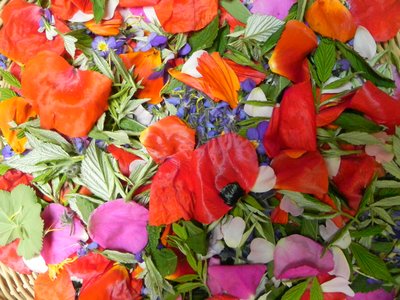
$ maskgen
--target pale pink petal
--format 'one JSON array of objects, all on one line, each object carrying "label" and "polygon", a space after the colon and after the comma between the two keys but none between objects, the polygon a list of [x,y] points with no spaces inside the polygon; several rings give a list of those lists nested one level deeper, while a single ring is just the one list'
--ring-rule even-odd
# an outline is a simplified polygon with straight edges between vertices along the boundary
[{"label": "pale pink petal", "polygon": [[331,250],[333,254],[334,264],[334,269],[328,273],[331,275],[333,275],[337,277],[341,277],[347,280],[349,280],[350,276],[350,267],[348,262],[342,250],[334,246]]},{"label": "pale pink petal", "polygon": [[194,52],[190,57],[183,65],[181,71],[183,73],[191,76],[195,78],[199,78],[203,77],[201,73],[197,70],[197,68],[199,64],[198,60],[204,53],[208,53],[204,50],[199,50],[195,52]]},{"label": "pale pink petal", "polygon": [[287,196],[284,196],[281,201],[279,206],[282,210],[287,212],[294,216],[298,216],[300,215],[304,212],[304,208],[299,207],[294,201]]},{"label": "pale pink petal", "polygon": [[394,154],[385,147],[385,146],[381,144],[377,144],[375,145],[366,145],[365,148],[365,152],[367,155],[375,157],[375,160],[379,163],[384,163],[392,161],[394,157]]},{"label": "pale pink petal", "polygon": [[156,13],[153,7],[151,6],[146,6],[148,7],[143,7],[143,10],[146,17],[149,22],[156,24],[160,24],[160,21],[159,21]]},{"label": "pale pink petal", "polygon": [[[328,219],[327,221],[326,219],[326,226],[322,225],[319,226],[320,234],[322,238],[326,241],[329,241],[336,233],[339,229],[332,220]],[[348,248],[351,242],[351,237],[348,231],[346,231],[344,235],[336,241],[335,241],[333,245],[337,246],[343,249],[344,249]]]},{"label": "pale pink petal", "polygon": [[341,159],[340,157],[330,157],[328,158],[324,158],[328,170],[328,174],[330,178],[334,177],[336,176],[338,172],[340,167]]},{"label": "pale pink petal", "polygon": [[269,166],[260,166],[258,176],[254,185],[251,189],[251,191],[257,193],[261,193],[266,192],[272,190],[275,185],[276,181],[276,177],[273,169]]},{"label": "pale pink petal", "polygon": [[119,0],[110,0],[106,1],[105,13],[103,19],[108,20],[112,19],[114,16],[115,11],[119,3]]},{"label": "pale pink petal", "polygon": [[273,256],[275,247],[274,244],[273,244],[265,239],[261,238],[256,238],[251,242],[250,247],[250,253],[247,258],[248,261],[252,263],[267,263],[273,260]]},{"label": "pale pink petal", "polygon": [[23,260],[26,266],[32,271],[36,273],[45,273],[48,271],[48,267],[44,259],[41,255],[39,255],[32,258],[27,260],[28,259],[23,258]]},{"label": "pale pink petal", "polygon": [[77,13],[75,13],[71,19],[68,20],[71,22],[86,22],[92,20],[94,16],[93,14],[87,14],[79,10]]},{"label": "pale pink petal", "polygon": [[75,253],[81,248],[80,241],[86,241],[88,237],[84,227],[78,217],[69,209],[60,204],[49,204],[43,211],[41,216],[44,221],[45,231],[46,233],[43,239],[43,247],[41,253],[47,264],[58,264],[70,256],[70,255]]},{"label": "pale pink petal", "polygon": [[324,293],[341,293],[345,294],[349,296],[354,296],[355,294],[353,290],[349,287],[350,282],[349,281],[345,279],[340,277],[337,277],[321,284],[321,288]]},{"label": "pale pink petal", "polygon": [[210,265],[208,269],[208,274],[207,283],[212,295],[226,294],[243,299],[249,299],[255,296],[257,288],[266,270],[266,266],[264,265],[254,264],[256,265]]},{"label": "pale pink petal", "polygon": [[252,9],[251,10],[252,13],[256,13],[264,15],[274,16],[279,19],[283,20],[288,14],[289,11],[292,6],[296,1],[297,0],[254,0]]},{"label": "pale pink petal", "polygon": [[146,126],[150,125],[151,122],[154,116],[141,105],[139,105],[135,110],[133,113],[135,116],[137,121],[141,124]]},{"label": "pale pink petal", "polygon": [[395,295],[394,291],[392,292],[388,292],[383,289],[379,289],[374,291],[366,293],[357,293],[353,296],[355,297],[347,297],[347,300],[377,300],[375,299],[384,300],[393,300],[395,299]]},{"label": "pale pink petal", "polygon": [[241,241],[246,226],[245,222],[242,218],[238,217],[234,217],[233,219],[229,220],[222,225],[221,227],[222,233],[224,237],[224,240],[228,247],[234,248],[238,247]]},{"label": "pale pink petal", "polygon": [[359,53],[362,57],[369,59],[373,58],[376,54],[377,46],[375,41],[373,37],[369,31],[364,27],[362,26],[358,26],[354,39],[354,50]]},{"label": "pale pink petal", "polygon": [[141,252],[148,242],[148,236],[146,228],[148,221],[148,210],[144,207],[132,201],[128,202],[122,199],[118,199],[104,203],[94,210],[89,219],[88,226],[89,234],[93,241],[97,242],[101,247],[114,250],[135,253]]},{"label": "pale pink petal", "polygon": [[329,250],[322,256],[324,249],[322,246],[309,238],[296,234],[281,239],[276,246],[274,254],[274,276],[278,279],[292,279],[304,277],[316,276],[331,271],[334,267],[333,255]]}]

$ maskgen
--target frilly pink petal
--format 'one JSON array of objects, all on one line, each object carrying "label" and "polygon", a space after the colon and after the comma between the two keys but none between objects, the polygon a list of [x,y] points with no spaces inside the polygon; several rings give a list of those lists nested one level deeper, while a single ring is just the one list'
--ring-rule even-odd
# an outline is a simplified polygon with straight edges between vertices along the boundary
[{"label": "frilly pink petal", "polygon": [[208,269],[208,275],[207,284],[210,289],[212,295],[227,294],[242,299],[248,299],[256,294],[256,290],[266,270],[266,265],[256,264],[254,265],[210,265]]},{"label": "frilly pink petal", "polygon": [[269,1],[263,0],[254,0],[253,5],[251,12],[263,15],[273,16],[279,19],[283,20],[287,16],[290,9],[295,2],[298,2],[295,0],[267,0]]},{"label": "frilly pink petal", "polygon": [[328,251],[322,256],[324,250],[322,246],[309,238],[295,234],[282,239],[277,243],[274,254],[274,274],[277,279],[291,279],[314,276],[331,271],[334,267],[334,262],[332,253]]},{"label": "frilly pink petal", "polygon": [[[47,264],[58,264],[76,252],[81,248],[80,241],[86,241],[88,237],[84,227],[78,217],[69,209],[60,204],[49,204],[44,210],[41,215],[43,220],[46,233],[43,240],[43,246],[41,254]],[[73,221],[67,223],[64,221],[69,218]]]},{"label": "frilly pink petal", "polygon": [[88,229],[90,237],[102,247],[109,249],[134,253],[140,252],[146,245],[148,241],[148,236],[146,228],[149,216],[148,210],[144,207],[134,202],[127,202],[122,199],[117,199],[119,200],[110,201],[103,204],[93,211],[89,219]]}]

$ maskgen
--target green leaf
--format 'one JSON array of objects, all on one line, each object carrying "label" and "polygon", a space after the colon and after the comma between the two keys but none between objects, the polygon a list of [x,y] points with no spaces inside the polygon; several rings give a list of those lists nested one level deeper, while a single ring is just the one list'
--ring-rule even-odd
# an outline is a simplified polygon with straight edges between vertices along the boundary
[{"label": "green leaf", "polygon": [[163,277],[174,273],[176,269],[177,265],[177,257],[173,251],[170,249],[164,248],[160,250],[156,249],[155,249],[151,251],[151,255],[158,270]]},{"label": "green leaf", "polygon": [[351,237],[356,238],[366,237],[371,236],[375,236],[381,233],[385,228],[385,226],[374,225],[376,226],[367,227],[367,228],[355,231],[350,231],[350,233]]},{"label": "green leaf", "polygon": [[220,0],[220,5],[231,15],[236,19],[243,23],[247,23],[247,19],[251,16],[251,14],[248,9],[244,6],[240,0]]},{"label": "green leaf", "polygon": [[57,145],[57,146],[61,146],[65,151],[71,151],[73,150],[73,146],[62,136],[56,132],[54,131],[33,127],[27,127],[26,130],[36,138],[44,142]]},{"label": "green leaf", "polygon": [[189,247],[191,249],[197,253],[201,254],[202,255],[206,255],[208,246],[207,240],[207,236],[206,231],[198,227],[191,222],[183,222],[184,225],[188,234],[188,238],[186,239],[186,243]]},{"label": "green leaf", "polygon": [[73,211],[77,213],[81,220],[88,224],[89,217],[96,207],[97,206],[93,203],[82,197],[81,198],[79,194],[72,194],[68,199],[68,203],[70,207]]},{"label": "green leaf", "polygon": [[337,47],[345,58],[349,61],[353,69],[358,72],[362,72],[363,77],[368,80],[369,80],[377,86],[389,88],[394,88],[396,83],[392,80],[383,76],[374,70],[360,55],[348,46],[340,42],[336,42]]},{"label": "green leaf", "polygon": [[395,223],[392,218],[387,211],[380,207],[378,207],[374,206],[373,208],[372,206],[372,211],[381,219],[387,223],[391,225],[395,226]]},{"label": "green leaf", "polygon": [[81,50],[86,51],[89,49],[91,49],[91,45],[93,40],[86,32],[86,29],[78,29],[80,30],[75,30],[67,33],[67,35],[69,35],[74,37],[77,39],[76,43],[76,47]]},{"label": "green leaf", "polygon": [[356,131],[352,131],[352,132],[340,134],[337,138],[341,140],[349,143],[353,145],[368,145],[381,144],[381,142],[375,137],[365,132]]},{"label": "green leaf", "polygon": [[373,203],[374,199],[374,194],[376,189],[376,185],[377,177],[378,176],[374,175],[373,179],[367,187],[364,193],[359,206],[358,214],[360,214],[365,207],[369,204]]},{"label": "green leaf", "polygon": [[140,135],[140,134],[146,127],[138,122],[132,119],[125,117],[127,118],[122,119],[119,125],[121,128],[129,131],[136,134]]},{"label": "green leaf", "polygon": [[334,123],[335,124],[341,127],[347,131],[358,131],[370,133],[373,133],[381,131],[381,127],[375,123],[358,114],[347,112],[343,112],[339,117]]},{"label": "green leaf", "polygon": [[307,5],[308,0],[298,0],[297,6],[298,5],[297,9],[297,13],[296,18],[297,20],[302,21],[304,17],[304,15]]},{"label": "green leaf", "polygon": [[335,46],[334,42],[328,39],[323,38],[320,42],[316,51],[314,55],[314,59],[317,73],[318,77],[322,83],[326,82],[331,76],[332,70],[336,62],[336,55]]},{"label": "green leaf", "polygon": [[316,238],[317,240],[318,232],[318,221],[314,220],[310,220],[304,219],[301,224],[301,235],[309,237],[315,240]]},{"label": "green leaf", "polygon": [[102,19],[105,13],[105,0],[91,0],[91,1],[93,4],[93,8],[94,18],[97,24],[98,23],[102,20]]},{"label": "green leaf", "polygon": [[326,90],[334,89],[342,87],[345,84],[351,81],[357,74],[358,73],[352,73],[344,77],[334,81],[328,84],[324,85],[323,89]]},{"label": "green leaf", "polygon": [[110,66],[104,58],[99,55],[96,51],[92,51],[93,58],[93,62],[94,62],[96,66],[102,74],[108,77],[112,80],[115,81],[114,75],[112,71]]},{"label": "green leaf", "polygon": [[177,223],[173,223],[172,226],[173,232],[179,237],[183,240],[186,240],[188,236],[188,235],[184,226],[182,226]]},{"label": "green leaf", "polygon": [[7,171],[11,169],[12,168],[8,166],[3,164],[0,164],[0,176],[4,175]]},{"label": "green leaf", "polygon": [[280,193],[287,196],[292,200],[295,201],[298,206],[303,208],[308,209],[316,210],[322,212],[330,212],[333,210],[332,209],[329,205],[325,204],[318,200],[308,195],[304,194],[304,195],[300,193],[291,191],[281,190]]},{"label": "green leaf", "polygon": [[181,294],[186,293],[200,287],[204,287],[204,284],[200,282],[188,282],[176,286],[177,292]]},{"label": "green leaf", "polygon": [[367,249],[362,246],[354,242],[350,244],[350,249],[361,271],[367,275],[377,279],[379,279],[391,282],[392,281],[392,277],[388,270],[388,269],[384,261],[377,256],[368,251]]},{"label": "green leaf", "polygon": [[125,196],[121,184],[115,174],[116,166],[114,167],[108,155],[96,147],[95,143],[93,140],[86,151],[85,156],[82,162],[81,171],[81,178],[83,183],[98,197],[106,201],[116,199],[120,196]]},{"label": "green leaf", "polygon": [[310,291],[310,300],[324,300],[323,292],[319,283],[316,277],[314,277]]},{"label": "green leaf", "polygon": [[281,28],[271,35],[267,41],[263,44],[261,49],[261,53],[264,54],[268,52],[273,48],[274,48],[281,36],[284,29],[284,26],[281,27]]},{"label": "green leaf", "polygon": [[14,91],[8,88],[0,88],[0,101],[1,101],[12,98],[12,97],[16,97],[17,95]]},{"label": "green leaf", "polygon": [[372,206],[389,207],[400,206],[400,196],[393,196],[395,197],[386,198],[376,202],[372,204]]},{"label": "green leaf", "polygon": [[290,288],[287,292],[283,295],[282,300],[297,300],[301,299],[302,296],[306,290],[309,282],[310,281],[306,280],[295,286]]},{"label": "green leaf", "polygon": [[19,80],[9,72],[1,68],[0,69],[0,78],[1,76],[3,80],[10,85],[17,88],[21,88],[21,84]]},{"label": "green leaf", "polygon": [[379,180],[381,181],[377,181],[376,186],[378,188],[392,188],[396,189],[400,188],[400,182],[392,180]]},{"label": "green leaf", "polygon": [[385,163],[382,164],[385,170],[391,174],[395,177],[400,180],[400,169],[398,165],[393,161]]},{"label": "green leaf", "polygon": [[282,27],[284,23],[280,20],[272,16],[258,15],[256,14],[249,17],[245,31],[244,36],[247,40],[248,39],[254,40],[260,42],[265,42],[269,38]]},{"label": "green leaf", "polygon": [[42,246],[43,229],[44,225],[43,221],[40,216],[41,210],[41,206],[38,201],[35,191],[31,188],[25,185],[18,185],[11,193],[4,191],[0,191],[0,246],[7,245],[19,237],[20,241],[17,251],[18,255],[22,256],[27,259],[29,259],[40,253]]},{"label": "green leaf", "polygon": [[199,31],[194,33],[189,39],[189,45],[190,43],[192,49],[192,53],[198,50],[206,49],[212,46],[218,34],[219,23],[219,19],[218,14],[205,28]]},{"label": "green leaf", "polygon": [[129,253],[123,253],[118,251],[112,250],[105,250],[100,253],[103,255],[107,258],[114,261],[125,264],[132,264],[136,262],[135,256],[133,254]]}]

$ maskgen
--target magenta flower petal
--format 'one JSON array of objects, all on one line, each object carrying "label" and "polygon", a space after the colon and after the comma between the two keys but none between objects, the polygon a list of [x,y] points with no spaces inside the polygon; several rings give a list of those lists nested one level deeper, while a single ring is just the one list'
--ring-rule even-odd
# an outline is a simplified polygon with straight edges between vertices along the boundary
[{"label": "magenta flower petal", "polygon": [[88,236],[79,218],[69,209],[59,204],[49,204],[44,210],[41,216],[44,221],[44,224],[46,233],[43,240],[43,246],[41,254],[47,264],[58,264],[76,252],[81,248],[80,241],[87,241]]},{"label": "magenta flower petal", "polygon": [[208,269],[208,275],[207,284],[211,291],[212,295],[226,294],[243,299],[248,299],[256,294],[256,290],[266,270],[266,265],[256,264],[254,265],[210,265]]},{"label": "magenta flower petal", "polygon": [[109,249],[134,253],[140,252],[146,245],[148,241],[148,236],[146,228],[148,222],[149,216],[148,210],[144,207],[134,202],[127,202],[122,199],[117,199],[119,200],[110,201],[103,204],[93,211],[90,217],[89,222],[88,229],[90,237],[102,247]]},{"label": "magenta flower petal", "polygon": [[394,300],[395,298],[395,293],[393,292],[388,292],[383,289],[379,289],[374,291],[366,293],[356,293],[354,297],[349,297],[349,296],[345,299],[350,300],[377,300],[375,299],[384,300]]},{"label": "magenta flower petal", "polygon": [[299,235],[292,235],[282,239],[277,243],[274,254],[274,274],[277,279],[292,279],[304,277],[316,276],[331,271],[334,267],[334,262],[332,253],[328,250],[322,257],[323,250],[324,250],[322,246],[309,238]]},{"label": "magenta flower petal", "polygon": [[295,0],[267,0],[269,1],[263,0],[254,0],[253,5],[251,12],[263,15],[273,16],[277,18],[282,20],[287,16],[290,9],[295,2],[298,2]]}]

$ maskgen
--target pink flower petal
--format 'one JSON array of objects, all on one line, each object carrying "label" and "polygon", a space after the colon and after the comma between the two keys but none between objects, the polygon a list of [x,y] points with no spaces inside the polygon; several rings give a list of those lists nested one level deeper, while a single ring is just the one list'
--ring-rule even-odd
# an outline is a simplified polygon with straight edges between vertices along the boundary
[{"label": "pink flower petal", "polygon": [[269,1],[263,0],[254,0],[252,9],[251,10],[252,13],[256,13],[264,15],[274,16],[275,17],[282,20],[287,16],[289,11],[292,6],[296,1],[297,0],[267,0]]},{"label": "pink flower petal", "polygon": [[334,267],[333,255],[329,250],[322,256],[324,250],[322,246],[309,238],[295,234],[282,239],[277,243],[274,254],[274,261],[275,265],[274,270],[274,276],[278,279],[292,279],[304,277],[315,276],[331,271]]},{"label": "pink flower petal", "polygon": [[233,217],[235,218],[230,219],[221,226],[221,230],[224,237],[225,242],[229,247],[234,248],[238,247],[241,241],[246,226],[245,222],[242,218],[238,217]]},{"label": "pink flower petal", "polygon": [[393,300],[395,299],[395,295],[394,292],[388,292],[383,289],[379,289],[374,291],[366,293],[357,293],[353,296],[355,297],[347,297],[347,300],[377,300],[375,299],[384,300]]},{"label": "pink flower petal", "polygon": [[298,216],[302,214],[304,212],[304,208],[300,207],[291,199],[287,196],[285,195],[282,199],[279,207],[284,211],[289,213],[294,216]]},{"label": "pink flower petal", "polygon": [[250,253],[247,258],[248,261],[252,263],[267,263],[273,260],[273,255],[275,247],[272,243],[262,238],[256,238],[251,242],[250,247]]},{"label": "pink flower petal", "polygon": [[104,203],[94,210],[89,219],[88,231],[91,238],[101,246],[108,249],[137,253],[141,251],[146,245],[148,240],[148,236],[146,228],[148,221],[148,210],[142,206],[134,202],[127,202],[121,199],[120,199]]},{"label": "pink flower petal", "polygon": [[259,169],[258,176],[254,185],[250,190],[257,193],[261,193],[266,192],[272,190],[276,183],[276,178],[274,170],[269,166],[260,166]]},{"label": "pink flower petal", "polygon": [[256,290],[266,270],[266,265],[254,264],[256,265],[210,265],[208,269],[208,274],[207,283],[212,295],[227,294],[242,299],[248,299],[256,294]]},{"label": "pink flower petal", "polygon": [[[86,241],[88,237],[82,224],[78,217],[74,215],[72,211],[60,204],[49,204],[44,210],[41,215],[44,223],[46,233],[43,240],[43,246],[41,254],[47,264],[58,264],[73,254],[77,252],[77,250],[81,248],[80,241]],[[67,224],[64,220],[68,218],[72,220]]]}]

